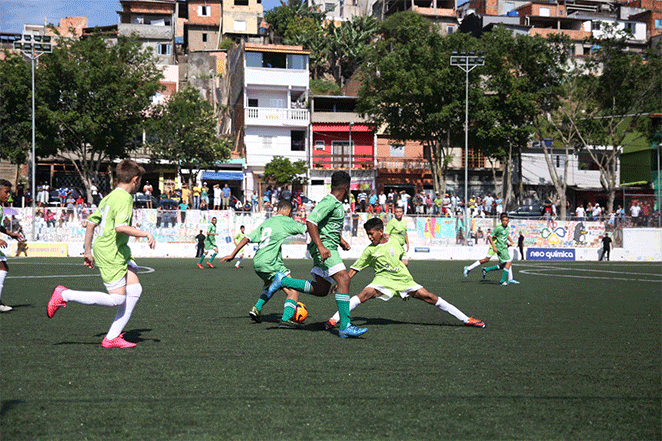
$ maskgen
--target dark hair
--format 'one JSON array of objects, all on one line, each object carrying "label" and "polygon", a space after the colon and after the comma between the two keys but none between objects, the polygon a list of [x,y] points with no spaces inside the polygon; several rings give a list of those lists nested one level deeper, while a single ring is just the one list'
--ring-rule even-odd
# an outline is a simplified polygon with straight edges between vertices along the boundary
[{"label": "dark hair", "polygon": [[145,169],[133,160],[129,159],[124,159],[118,164],[116,168],[116,172],[117,178],[119,183],[129,183],[135,176],[141,177],[145,173]]},{"label": "dark hair", "polygon": [[376,217],[370,219],[366,222],[363,225],[366,231],[369,231],[375,229],[379,229],[383,230],[384,226],[383,222],[380,218]]},{"label": "dark hair", "polygon": [[507,213],[501,213],[499,217],[501,221],[504,217],[509,217]]},{"label": "dark hair", "polygon": [[0,179],[0,187],[6,187],[10,188],[12,187],[12,183],[9,181],[5,179]]},{"label": "dark hair", "polygon": [[292,203],[288,200],[286,199],[282,199],[278,202],[277,207],[277,211],[279,211],[285,209],[292,209]]},{"label": "dark hair", "polygon": [[245,227],[246,226],[242,225],[241,224],[240,229],[245,228]]},{"label": "dark hair", "polygon": [[343,185],[348,184],[351,182],[351,178],[349,174],[347,172],[341,171],[337,171],[332,174],[331,181],[331,186],[332,188],[336,188]]}]

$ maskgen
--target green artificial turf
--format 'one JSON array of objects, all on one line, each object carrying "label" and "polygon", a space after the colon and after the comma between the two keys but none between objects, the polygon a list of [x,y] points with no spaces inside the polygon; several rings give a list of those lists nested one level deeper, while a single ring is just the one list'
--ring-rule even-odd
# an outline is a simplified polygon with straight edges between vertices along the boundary
[{"label": "green artificial turf", "polygon": [[[498,286],[501,272],[491,272],[484,282],[476,269],[465,280],[461,271],[466,262],[409,262],[415,280],[467,314],[486,321],[487,329],[466,327],[449,315],[418,300],[372,300],[353,311],[353,323],[370,329],[361,339],[339,339],[336,332],[322,331],[321,324],[336,310],[333,297],[300,296],[310,313],[303,330],[277,329],[285,297],[281,291],[264,307],[262,324],[253,323],[246,314],[261,292],[261,282],[246,259],[241,269],[217,262],[217,269],[196,269],[194,259],[138,259],[139,265],[154,269],[139,275],[145,291],[127,327],[126,338],[139,344],[133,349],[103,349],[100,344],[114,317],[115,309],[69,303],[48,320],[45,306],[56,283],[76,289],[104,290],[97,271],[84,268],[80,259],[28,259],[9,260],[10,270],[1,299],[15,310],[0,315],[1,408],[0,427],[3,440],[506,440],[653,440],[661,438],[661,272],[659,263],[515,263],[514,270],[520,285]],[[311,261],[286,261],[294,277],[307,277]],[[372,280],[368,269],[352,279],[351,296]]]}]

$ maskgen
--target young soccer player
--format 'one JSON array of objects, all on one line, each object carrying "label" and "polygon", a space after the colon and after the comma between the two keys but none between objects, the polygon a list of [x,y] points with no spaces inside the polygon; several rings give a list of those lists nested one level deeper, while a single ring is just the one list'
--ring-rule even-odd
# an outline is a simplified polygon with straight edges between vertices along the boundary
[{"label": "young soccer player", "polygon": [[[66,307],[67,302],[73,301],[82,304],[118,307],[116,317],[102,343],[103,348],[128,348],[136,345],[123,339],[123,331],[143,291],[137,275],[137,266],[131,256],[131,251],[127,243],[130,237],[146,237],[150,248],[155,248],[155,241],[151,233],[143,231],[131,226],[133,210],[133,195],[138,190],[144,168],[132,160],[126,159],[118,164],[116,171],[118,182],[117,188],[102,199],[97,210],[87,218],[85,241],[84,264],[91,269],[98,264],[103,282],[108,292],[88,291],[77,291],[60,285],[55,288],[47,306],[47,314],[50,319],[60,307]],[[94,232],[97,225],[101,229],[92,247]]]},{"label": "young soccer player", "polygon": [[492,250],[499,258],[499,264],[491,267],[483,268],[481,273],[484,279],[487,273],[494,270],[503,269],[503,275],[500,284],[505,286],[511,284],[519,284],[519,282],[514,280],[511,267],[512,263],[512,258],[509,253],[508,247],[514,245],[510,237],[510,230],[508,226],[509,218],[506,213],[501,213],[500,218],[501,222],[488,237]]},{"label": "young soccer player", "polygon": [[[428,291],[414,281],[402,259],[405,253],[404,249],[396,239],[385,235],[383,222],[378,218],[372,218],[365,223],[364,227],[371,243],[363,252],[359,259],[350,267],[349,276],[351,278],[363,269],[369,267],[374,268],[375,274],[374,280],[358,294],[350,299],[350,311],[369,299],[378,298],[388,302],[396,293],[406,300],[409,296],[426,302],[452,315],[466,325],[484,328],[485,322],[467,316],[454,306]],[[337,311],[325,324],[325,329],[331,329],[339,321],[339,315]]]},{"label": "young soccer player", "polygon": [[209,260],[206,264],[211,268],[215,268],[214,267],[211,262],[212,262],[218,253],[218,248],[216,244],[216,235],[217,237],[216,228],[217,218],[213,217],[207,231],[207,236],[205,242],[205,249],[197,264],[198,268],[202,269],[204,268],[202,264],[208,252],[212,251],[213,252]]},{"label": "young soccer player", "polygon": [[349,193],[351,177],[346,172],[338,171],[333,173],[331,180],[331,193],[323,198],[313,209],[307,219],[307,230],[311,238],[308,249],[313,259],[314,265],[311,271],[314,280],[310,281],[290,278],[281,273],[276,274],[268,292],[274,292],[282,287],[295,289],[300,292],[310,293],[317,296],[325,296],[329,294],[332,283],[336,281],[335,297],[339,312],[339,338],[357,337],[367,332],[367,328],[358,328],[350,323],[350,304],[349,293],[350,279],[338,252],[338,245],[347,251],[351,248],[342,237],[342,231],[345,215],[342,203]]},{"label": "young soccer player", "polygon": [[[490,261],[494,257],[498,255],[494,250],[494,248],[491,244],[488,248],[486,255],[483,259],[478,260],[469,266],[465,266],[463,272],[465,279],[469,275],[470,271]],[[488,231],[488,238],[490,237],[490,233]],[[483,278],[485,277],[485,273],[483,271]]]},{"label": "young soccer player", "polygon": [[[4,285],[4,282],[9,270],[6,255],[0,250],[0,297],[1,297]],[[8,201],[11,193],[11,189],[12,185],[10,181],[4,179],[0,179],[0,202],[4,204]],[[21,234],[12,232],[4,227],[4,214],[1,204],[0,206],[0,231],[8,236],[17,239],[21,239]],[[9,312],[14,308],[3,304],[0,300],[0,312]],[[6,248],[8,245],[5,240],[0,239],[0,248]]]},{"label": "young soccer player", "polygon": [[[404,210],[400,205],[394,211],[394,217],[388,222],[385,230],[385,234],[395,239],[405,250],[407,253],[409,250],[409,244],[407,230],[407,225],[405,220],[403,220]],[[405,253],[403,257],[403,263],[408,266],[408,260]]]},{"label": "young soccer player", "polygon": [[[245,226],[241,224],[240,228],[240,232],[236,234],[234,238],[233,239],[233,243],[234,243],[236,247],[242,239],[246,236],[245,233]],[[236,264],[235,263],[235,268],[240,268],[240,264],[244,257],[244,255],[243,250],[239,253],[239,257]]]},{"label": "young soccer player", "polygon": [[[230,255],[220,258],[222,262],[231,261],[243,248],[249,242],[258,244],[258,248],[253,259],[255,272],[264,282],[263,290],[257,302],[249,312],[250,318],[259,323],[261,322],[261,311],[263,307],[277,290],[268,290],[277,274],[288,275],[290,271],[283,265],[281,247],[283,242],[287,237],[305,233],[307,227],[291,218],[292,205],[289,200],[283,199],[278,202],[276,215],[266,220],[254,231],[240,239],[234,251]],[[287,297],[280,325],[281,328],[300,328],[299,324],[291,320],[296,308],[299,293],[293,289],[285,289]]]}]

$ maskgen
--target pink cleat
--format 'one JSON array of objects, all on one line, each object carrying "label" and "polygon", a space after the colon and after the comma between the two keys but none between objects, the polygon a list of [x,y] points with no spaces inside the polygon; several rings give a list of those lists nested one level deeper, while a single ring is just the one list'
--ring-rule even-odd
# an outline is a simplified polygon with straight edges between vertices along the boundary
[{"label": "pink cleat", "polygon": [[135,342],[134,344],[123,339],[124,332],[117,337],[111,340],[104,338],[101,345],[105,348],[127,348],[134,347],[136,346]]},{"label": "pink cleat", "polygon": [[54,290],[50,299],[47,306],[47,317],[52,318],[57,310],[61,307],[66,307],[66,303],[63,299],[61,293],[68,288],[58,284]]},{"label": "pink cleat", "polygon": [[324,329],[326,330],[331,330],[335,325],[336,327],[337,321],[332,318],[331,318],[324,323]]}]

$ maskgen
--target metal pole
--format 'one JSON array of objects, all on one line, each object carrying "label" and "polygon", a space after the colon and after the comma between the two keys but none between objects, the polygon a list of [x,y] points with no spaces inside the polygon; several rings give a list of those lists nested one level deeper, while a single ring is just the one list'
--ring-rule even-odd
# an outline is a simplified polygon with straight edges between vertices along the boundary
[{"label": "metal pole", "polygon": [[32,145],[31,154],[32,176],[31,197],[32,195],[32,241],[36,240],[35,232],[36,216],[35,199],[36,201],[36,183],[35,138],[35,61],[34,44],[32,50],[31,62],[32,78]]},{"label": "metal pole", "polygon": [[660,148],[662,147],[662,143],[659,143],[657,150],[657,200],[658,222],[658,228],[662,226],[662,211],[660,207],[660,202],[662,201],[661,194],[660,183],[661,185],[660,176]]},{"label": "metal pole", "polygon": [[352,137],[352,127],[355,123],[351,122],[349,124],[349,156],[350,154],[349,161],[349,173],[350,177],[352,174],[353,162],[353,158]]},{"label": "metal pole", "polygon": [[465,69],[466,77],[465,100],[465,199],[464,203],[465,213],[465,222],[466,226],[465,229],[465,233],[468,238],[469,228],[469,220],[468,197],[468,97],[469,75],[469,69]]}]

